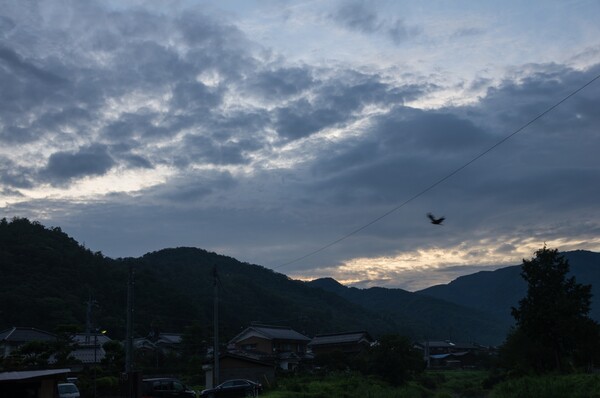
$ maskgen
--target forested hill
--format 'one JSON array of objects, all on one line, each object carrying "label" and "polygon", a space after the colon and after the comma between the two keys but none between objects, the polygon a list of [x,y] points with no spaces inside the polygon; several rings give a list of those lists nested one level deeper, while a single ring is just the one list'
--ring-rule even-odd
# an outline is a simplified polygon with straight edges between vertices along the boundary
[{"label": "forested hill", "polygon": [[346,299],[365,308],[370,308],[402,325],[402,332],[415,338],[422,339],[443,340],[448,339],[464,342],[476,342],[484,344],[498,344],[502,343],[509,329],[509,325],[499,325],[498,319],[488,313],[439,299],[417,294],[400,289],[394,289],[375,287],[364,289],[343,286],[333,279],[329,278],[313,280],[310,285],[334,292]]},{"label": "forested hill", "polygon": [[232,258],[193,248],[166,249],[133,259],[111,259],[85,248],[57,228],[47,228],[40,224],[26,219],[0,221],[0,330],[14,326],[30,326],[52,331],[59,325],[68,324],[85,325],[86,303],[90,297],[96,302],[93,308],[94,324],[108,331],[112,337],[123,337],[125,333],[126,296],[128,265],[132,264],[135,270],[135,335],[146,336],[152,326],[164,331],[179,332],[191,324],[205,326],[208,335],[212,326],[213,296],[213,266],[217,267],[220,279],[220,318],[223,338],[231,337],[253,321],[291,326],[309,335],[333,331],[365,329],[376,335],[398,330],[395,323],[348,301],[333,293],[314,288],[262,267],[239,262]]}]

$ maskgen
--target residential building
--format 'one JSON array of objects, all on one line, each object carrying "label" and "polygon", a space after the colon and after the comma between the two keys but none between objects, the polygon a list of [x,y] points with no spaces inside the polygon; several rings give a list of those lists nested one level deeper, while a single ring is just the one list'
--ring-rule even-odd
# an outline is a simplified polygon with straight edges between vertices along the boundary
[{"label": "residential building", "polygon": [[350,355],[355,355],[365,351],[370,347],[373,342],[373,340],[369,334],[365,331],[357,331],[355,332],[345,332],[329,334],[323,334],[315,336],[308,345],[308,346],[316,356],[338,351]]}]

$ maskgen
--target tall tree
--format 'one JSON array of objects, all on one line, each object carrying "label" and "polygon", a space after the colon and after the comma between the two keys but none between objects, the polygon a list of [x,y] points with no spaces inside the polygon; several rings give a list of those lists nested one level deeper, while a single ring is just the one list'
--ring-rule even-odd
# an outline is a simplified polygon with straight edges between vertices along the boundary
[{"label": "tall tree", "polygon": [[583,347],[582,344],[590,344],[597,345],[594,336],[598,336],[598,324],[588,317],[591,303],[591,285],[578,284],[573,276],[568,276],[569,270],[569,262],[555,249],[549,249],[545,246],[535,252],[535,256],[530,260],[523,260],[521,275],[528,284],[527,296],[520,300],[517,308],[512,307],[512,314],[516,320],[518,331],[523,334],[531,341],[545,348],[552,355],[554,362],[552,367],[545,363],[545,367],[562,370],[566,359],[572,362],[576,358],[581,358],[582,351],[587,350],[593,353],[594,347]]}]

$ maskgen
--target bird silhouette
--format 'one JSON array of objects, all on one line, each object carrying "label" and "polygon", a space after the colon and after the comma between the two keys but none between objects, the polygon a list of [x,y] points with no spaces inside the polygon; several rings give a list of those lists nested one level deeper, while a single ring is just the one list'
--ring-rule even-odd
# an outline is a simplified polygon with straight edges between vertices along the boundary
[{"label": "bird silhouette", "polygon": [[445,217],[435,218],[433,214],[432,213],[428,213],[427,216],[431,221],[432,224],[437,225],[442,225],[442,223],[445,219]]}]

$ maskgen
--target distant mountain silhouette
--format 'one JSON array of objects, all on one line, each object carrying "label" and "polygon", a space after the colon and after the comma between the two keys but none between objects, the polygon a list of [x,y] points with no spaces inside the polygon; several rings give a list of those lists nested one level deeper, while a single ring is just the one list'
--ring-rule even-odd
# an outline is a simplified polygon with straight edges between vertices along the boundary
[{"label": "distant mountain silhouette", "polygon": [[443,300],[409,292],[401,289],[392,289],[376,287],[365,289],[344,286],[331,278],[323,278],[308,282],[309,285],[333,292],[351,302],[373,311],[395,322],[402,333],[416,339],[449,339],[466,342],[477,342],[483,344],[500,344],[505,338],[508,328],[498,327],[499,321],[494,317],[484,312]]},{"label": "distant mountain silhouette", "polygon": [[[525,282],[520,275],[520,265],[501,268],[493,271],[481,271],[470,275],[462,276],[447,284],[433,286],[417,292],[419,294],[444,300],[460,305],[482,311],[496,317],[502,322],[501,327],[506,328],[515,323],[511,315],[511,306],[517,306],[519,300],[525,296],[527,287]],[[594,296],[590,316],[600,322],[600,268],[600,253],[579,250],[562,253],[569,262],[571,271],[571,275],[575,276],[578,283],[591,284]]]}]

